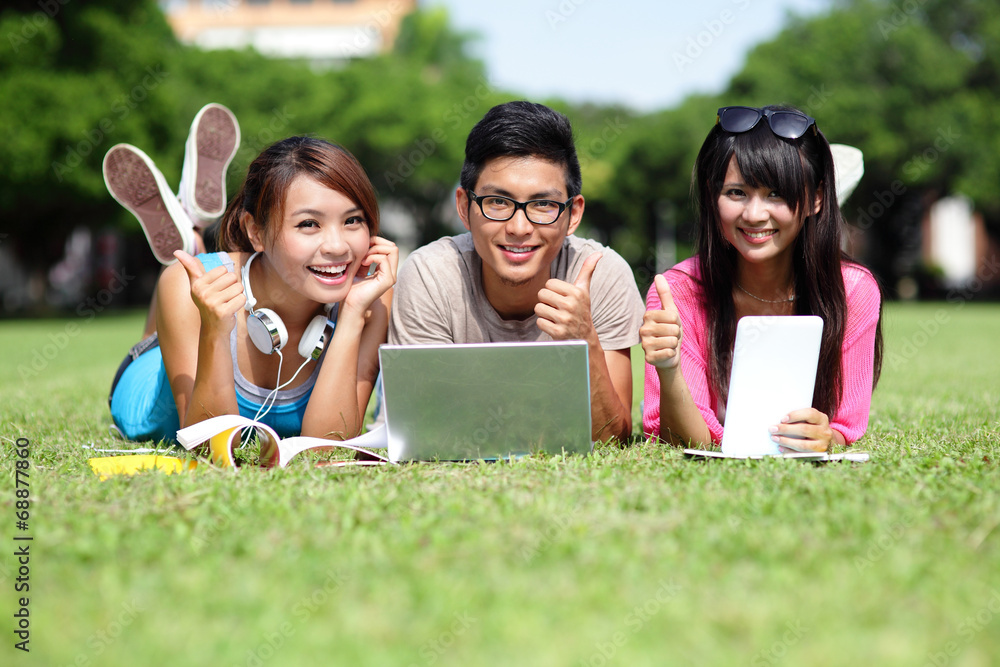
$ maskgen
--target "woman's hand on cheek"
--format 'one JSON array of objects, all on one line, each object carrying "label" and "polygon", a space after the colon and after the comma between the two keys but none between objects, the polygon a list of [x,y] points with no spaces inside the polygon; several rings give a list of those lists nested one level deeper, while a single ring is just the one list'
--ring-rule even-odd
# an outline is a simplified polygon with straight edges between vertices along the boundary
[{"label": "woman's hand on cheek", "polygon": [[343,305],[356,309],[363,314],[378,299],[395,284],[399,251],[395,244],[383,237],[372,237],[369,249],[361,263],[350,290]]},{"label": "woman's hand on cheek", "polygon": [[806,408],[791,412],[782,419],[781,423],[770,428],[772,439],[777,443],[782,451],[827,452],[836,440],[827,415],[813,408]]},{"label": "woman's hand on cheek", "polygon": [[191,298],[199,311],[203,330],[213,331],[228,335],[236,324],[235,315],[246,305],[246,299],[240,279],[235,272],[231,272],[221,266],[207,272],[198,258],[179,250],[174,253],[180,264],[186,269],[191,285]]}]

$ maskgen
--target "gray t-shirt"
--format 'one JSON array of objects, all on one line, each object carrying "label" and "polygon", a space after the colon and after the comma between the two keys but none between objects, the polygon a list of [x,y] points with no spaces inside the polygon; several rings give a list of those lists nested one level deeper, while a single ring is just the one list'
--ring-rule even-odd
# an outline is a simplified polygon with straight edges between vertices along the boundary
[{"label": "gray t-shirt", "polygon": [[[412,252],[400,268],[394,292],[388,339],[391,344],[517,342],[552,340],[537,327],[535,314],[524,320],[503,320],[485,297],[482,282],[482,262],[474,248],[470,233],[460,235],[440,239]],[[592,277],[590,294],[592,317],[603,351],[626,349],[639,342],[639,332],[644,312],[644,304],[636,286],[630,267],[617,253],[595,241],[569,235],[551,266],[551,277],[573,283],[587,257],[595,252],[603,253]]]}]

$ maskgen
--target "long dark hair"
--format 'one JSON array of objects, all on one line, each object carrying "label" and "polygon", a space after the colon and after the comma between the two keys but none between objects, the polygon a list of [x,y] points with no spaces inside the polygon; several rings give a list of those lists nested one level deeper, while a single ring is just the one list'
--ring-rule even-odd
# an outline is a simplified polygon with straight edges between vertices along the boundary
[{"label": "long dark hair", "polygon": [[268,147],[250,164],[246,178],[238,193],[232,198],[222,219],[218,237],[221,250],[253,252],[253,247],[240,219],[243,212],[249,213],[265,238],[273,239],[278,232],[283,215],[284,202],[291,183],[300,174],[308,175],[323,185],[343,194],[361,208],[370,234],[376,236],[379,230],[379,212],[375,191],[366,173],[355,157],[345,149],[322,139],[298,136],[281,140]]},{"label": "long dark hair", "polygon": [[[710,131],[697,156],[691,185],[700,216],[696,247],[700,266],[703,306],[707,314],[710,351],[708,374],[712,391],[722,402],[727,395],[737,319],[733,291],[737,278],[737,251],[723,237],[718,204],[728,166],[734,155],[742,177],[749,186],[774,188],[796,214],[812,210],[818,190],[823,199],[818,214],[807,214],[793,248],[794,306],[795,314],[822,316],[824,327],[812,407],[832,418],[843,394],[842,348],[847,320],[847,302],[841,262],[858,264],[841,250],[843,223],[836,194],[833,157],[827,140],[815,125],[796,140],[776,136],[763,117],[753,129],[742,133],[727,133],[718,124]],[[879,380],[882,357],[881,312],[876,331],[873,385]],[[764,107],[776,110],[791,107]]]}]

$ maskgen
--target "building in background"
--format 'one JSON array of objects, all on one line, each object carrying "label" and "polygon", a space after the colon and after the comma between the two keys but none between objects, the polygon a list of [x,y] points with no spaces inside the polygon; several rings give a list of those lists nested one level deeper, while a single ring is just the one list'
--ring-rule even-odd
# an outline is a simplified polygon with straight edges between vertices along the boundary
[{"label": "building in background", "polygon": [[161,0],[161,5],[175,33],[181,41],[206,49],[241,49],[249,46],[268,56],[287,58],[302,58],[318,65],[334,65],[347,59],[368,57],[390,50],[398,34],[402,18],[416,9],[417,0]]}]

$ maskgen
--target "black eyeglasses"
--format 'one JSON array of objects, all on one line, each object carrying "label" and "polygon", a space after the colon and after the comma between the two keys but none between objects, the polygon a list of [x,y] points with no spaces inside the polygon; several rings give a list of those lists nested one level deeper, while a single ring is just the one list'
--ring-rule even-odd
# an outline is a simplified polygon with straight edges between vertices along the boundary
[{"label": "black eyeglasses", "polygon": [[565,202],[541,199],[522,202],[506,197],[497,195],[491,195],[477,196],[472,190],[467,190],[468,195],[472,201],[477,203],[485,218],[495,221],[506,221],[511,219],[518,209],[522,209],[527,219],[534,224],[546,225],[554,223],[570,205],[574,201],[572,197]]},{"label": "black eyeglasses", "polygon": [[796,139],[804,135],[811,126],[816,134],[815,119],[797,111],[764,109],[742,106],[721,107],[718,111],[717,122],[725,131],[733,133],[740,133],[748,131],[757,125],[762,116],[766,118],[772,132],[777,136],[792,139]]}]

